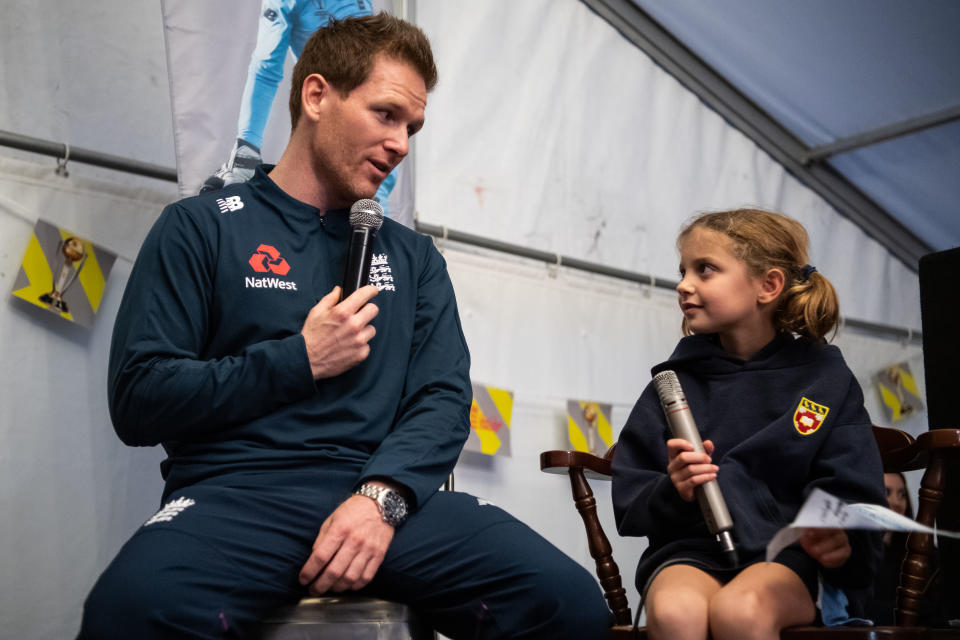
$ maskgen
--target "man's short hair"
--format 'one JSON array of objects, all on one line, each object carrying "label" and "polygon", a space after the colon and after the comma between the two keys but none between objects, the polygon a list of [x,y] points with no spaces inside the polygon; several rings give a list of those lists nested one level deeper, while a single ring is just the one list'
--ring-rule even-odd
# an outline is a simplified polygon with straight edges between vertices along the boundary
[{"label": "man's short hair", "polygon": [[374,58],[380,54],[411,65],[423,79],[428,93],[437,83],[437,72],[428,38],[417,26],[383,12],[376,15],[333,20],[328,25],[317,30],[308,41],[294,68],[289,105],[292,129],[296,129],[301,111],[301,96],[303,84],[307,76],[318,72],[342,95],[346,95],[366,81],[374,65]]}]

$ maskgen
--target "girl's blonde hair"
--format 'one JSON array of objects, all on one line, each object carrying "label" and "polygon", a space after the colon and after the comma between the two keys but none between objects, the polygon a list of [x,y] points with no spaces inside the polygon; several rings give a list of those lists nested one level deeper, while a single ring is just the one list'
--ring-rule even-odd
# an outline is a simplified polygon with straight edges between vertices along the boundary
[{"label": "girl's blonde hair", "polygon": [[[727,236],[731,241],[734,255],[745,262],[749,273],[755,277],[760,277],[772,269],[779,269],[785,275],[785,285],[773,313],[774,328],[779,332],[795,333],[821,342],[826,341],[826,336],[837,324],[839,317],[839,305],[836,293],[828,279],[808,264],[808,233],[799,222],[781,214],[755,209],[737,209],[699,215],[685,226],[677,240],[678,247],[691,231],[697,228],[709,229]],[[685,335],[691,334],[685,320],[682,328]]]}]

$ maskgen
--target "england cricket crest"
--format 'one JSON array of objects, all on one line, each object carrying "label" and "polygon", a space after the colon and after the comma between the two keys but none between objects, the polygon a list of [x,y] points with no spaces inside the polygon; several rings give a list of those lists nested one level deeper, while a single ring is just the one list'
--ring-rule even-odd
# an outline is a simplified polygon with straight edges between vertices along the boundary
[{"label": "england cricket crest", "polygon": [[828,407],[813,402],[803,396],[793,416],[793,423],[796,430],[799,434],[804,436],[813,434],[819,429],[826,417],[829,411]]}]

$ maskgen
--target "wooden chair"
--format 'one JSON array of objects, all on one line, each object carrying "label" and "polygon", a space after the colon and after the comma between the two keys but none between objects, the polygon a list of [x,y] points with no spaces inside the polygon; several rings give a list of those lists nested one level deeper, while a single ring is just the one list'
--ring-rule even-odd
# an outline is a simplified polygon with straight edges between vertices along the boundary
[{"label": "wooden chair", "polygon": [[[576,451],[548,451],[541,454],[540,461],[541,470],[552,473],[565,473],[569,475],[575,505],[584,522],[590,552],[596,564],[596,572],[615,621],[608,637],[612,640],[634,640],[647,638],[645,629],[632,629],[632,618],[618,567],[612,556],[612,549],[597,516],[596,501],[586,478],[609,479],[615,444],[603,457]],[[930,575],[934,550],[931,534],[911,533],[908,539],[908,550],[901,569],[897,603],[897,627],[792,627],[782,631],[781,640],[810,640],[816,638],[837,638],[841,640],[937,640],[960,639],[960,630],[929,629],[916,626],[920,602]],[[894,429],[874,427],[874,433],[886,472],[907,471],[925,468],[921,484],[916,522],[933,527],[944,493],[947,466],[960,467],[960,429],[939,429],[926,432],[915,439],[904,432]]]}]

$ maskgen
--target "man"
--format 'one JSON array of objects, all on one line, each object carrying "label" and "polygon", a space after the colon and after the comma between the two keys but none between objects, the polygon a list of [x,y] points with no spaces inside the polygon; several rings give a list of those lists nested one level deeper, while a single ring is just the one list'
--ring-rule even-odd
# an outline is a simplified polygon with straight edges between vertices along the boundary
[{"label": "man", "polygon": [[96,583],[85,605],[81,638],[232,637],[246,634],[272,609],[308,594],[350,591],[411,603],[442,633],[453,638],[601,638],[610,616],[592,576],[512,516],[467,494],[435,491],[453,468],[469,429],[469,358],[444,262],[429,239],[387,219],[376,238],[375,259],[382,290],[367,285],[340,302],[339,287],[350,229],[345,208],[370,195],[408,152],[409,138],[423,125],[427,94],[437,80],[427,37],[410,24],[382,14],[334,22],[311,38],[295,68],[290,103],[293,134],[276,167],[261,166],[250,181],[169,205],[146,240],[128,283],[114,331],[109,386],[112,417],[119,436],[130,445],[163,444],[166,449],[164,507],[140,528]]}]

